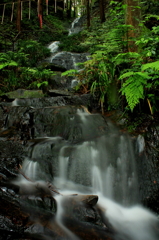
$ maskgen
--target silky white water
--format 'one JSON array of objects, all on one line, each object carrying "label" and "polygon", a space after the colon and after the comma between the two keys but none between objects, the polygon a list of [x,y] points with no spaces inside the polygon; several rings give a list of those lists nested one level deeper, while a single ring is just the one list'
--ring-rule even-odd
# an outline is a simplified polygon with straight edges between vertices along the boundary
[{"label": "silky white water", "polygon": [[63,221],[64,208],[63,207],[63,200],[64,202],[63,196],[59,195],[55,197],[58,204],[57,205],[57,209],[56,220],[55,218],[57,225],[58,223],[58,225],[64,232],[67,237],[69,237],[70,240],[80,240],[76,235],[72,233],[69,229],[64,226]]},{"label": "silky white water", "polygon": [[[128,134],[122,132],[111,123],[108,120],[108,130],[105,135],[104,128],[98,122],[99,115],[93,115],[83,109],[82,111],[78,109],[76,115],[70,117],[70,124],[78,122],[81,128],[81,132],[80,135],[82,140],[77,142],[76,144],[71,144],[64,142],[59,149],[58,155],[55,161],[53,156],[51,160],[57,164],[56,173],[53,183],[57,188],[60,193],[65,194],[79,193],[82,194],[95,194],[99,196],[98,205],[105,209],[105,216],[116,231],[117,233],[116,240],[158,240],[156,229],[158,222],[156,215],[141,206],[139,200],[138,178],[137,171],[136,161],[131,138]],[[36,145],[32,150],[32,157],[36,158],[40,157],[41,152],[48,154],[54,154],[54,150],[49,147],[54,141],[54,145],[61,143],[62,139],[58,137],[56,138],[48,138],[42,143]],[[74,235],[63,224],[62,218],[64,211],[62,204],[62,196],[57,197],[58,202],[57,219],[56,218],[58,224],[70,239],[76,239]],[[143,138],[139,136],[137,140],[139,154],[144,150],[144,142]],[[31,172],[30,167],[32,165],[25,160],[23,167],[26,171],[26,175],[28,175],[28,171]],[[39,164],[34,162],[32,170],[36,176],[36,171],[39,171]],[[97,134],[99,130],[101,134]]]}]

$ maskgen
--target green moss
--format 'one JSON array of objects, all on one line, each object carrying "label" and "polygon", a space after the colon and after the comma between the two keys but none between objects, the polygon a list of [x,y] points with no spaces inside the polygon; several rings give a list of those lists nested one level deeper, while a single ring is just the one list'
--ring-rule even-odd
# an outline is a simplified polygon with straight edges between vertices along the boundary
[{"label": "green moss", "polygon": [[18,89],[18,90],[7,93],[4,94],[10,98],[37,98],[44,97],[44,95],[42,91],[43,90],[32,90]]}]

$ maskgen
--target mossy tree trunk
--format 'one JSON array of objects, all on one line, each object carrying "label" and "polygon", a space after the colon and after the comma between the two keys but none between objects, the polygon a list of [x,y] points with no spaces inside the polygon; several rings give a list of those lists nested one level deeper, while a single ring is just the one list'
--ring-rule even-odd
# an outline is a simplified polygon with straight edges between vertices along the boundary
[{"label": "mossy tree trunk", "polygon": [[141,15],[140,0],[125,0],[126,5],[127,4],[126,14],[125,18],[126,17],[125,21],[126,25],[131,25],[132,27],[133,28],[128,28],[127,34],[128,46],[128,50],[129,52],[133,52],[137,51],[137,45],[135,45],[135,40],[140,34],[140,26],[139,26],[141,19]]}]

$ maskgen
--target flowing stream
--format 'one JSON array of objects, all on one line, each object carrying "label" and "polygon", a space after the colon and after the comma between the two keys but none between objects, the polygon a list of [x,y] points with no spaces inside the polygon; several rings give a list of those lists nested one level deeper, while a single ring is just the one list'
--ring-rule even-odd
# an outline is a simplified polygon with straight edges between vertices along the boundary
[{"label": "flowing stream", "polygon": [[[140,202],[138,184],[138,180],[135,147],[140,154],[144,149],[144,142],[141,136],[134,142],[132,138],[127,134],[122,132],[109,121],[105,122],[101,116],[97,114],[91,114],[78,108],[74,116],[70,116],[70,127],[73,128],[74,121],[78,124],[77,135],[78,139],[74,143],[67,141],[59,136],[41,139],[36,144],[29,146],[28,150],[29,160],[27,157],[23,166],[26,175],[35,180],[44,179],[46,180],[48,177],[45,172],[43,164],[46,165],[46,159],[49,158],[53,169],[55,167],[53,183],[63,195],[74,194],[97,194],[99,198],[98,204],[105,210],[105,214],[112,226],[116,229],[119,234],[116,240],[157,240],[155,233],[154,226],[158,221],[156,216],[152,213],[139,205]],[[64,211],[62,204],[62,197],[58,195],[57,200],[58,204],[57,217],[57,223],[64,231],[69,239],[81,239],[74,236],[72,232],[64,226],[62,219]],[[35,159],[31,162],[29,159]]]},{"label": "flowing stream", "polygon": [[[116,240],[159,240],[155,231],[155,227],[158,222],[157,216],[140,205],[140,195],[138,181],[138,172],[137,165],[138,157],[144,150],[144,138],[140,135],[134,139],[126,133],[121,131],[108,119],[103,118],[100,114],[91,114],[84,108],[80,108],[75,109],[74,114],[69,112],[67,116],[62,114],[58,116],[61,118],[56,120],[52,126],[57,124],[57,128],[49,134],[33,140],[28,146],[28,155],[25,160],[22,168],[25,174],[31,179],[37,181],[45,181],[49,180],[58,190],[63,195],[77,194],[88,195],[86,194],[98,195],[99,199],[97,204],[103,209],[106,217],[117,233]],[[65,233],[67,237],[66,239],[79,240],[80,238],[74,234],[71,230],[66,227],[63,221],[63,216],[65,212],[63,205],[62,195],[55,197],[57,201],[56,223]],[[59,42],[54,42],[49,47],[53,54],[51,58],[52,63],[55,58],[61,59],[62,65],[68,69],[72,67],[67,67],[63,57],[66,53],[66,60],[71,59],[72,64],[75,68],[75,58],[78,54],[58,52],[58,48]],[[74,32],[74,27],[78,19],[71,25],[70,34]],[[52,123],[48,122],[44,124],[46,129]],[[57,129],[61,120],[61,126],[60,130]],[[19,184],[24,181],[18,178]]]}]

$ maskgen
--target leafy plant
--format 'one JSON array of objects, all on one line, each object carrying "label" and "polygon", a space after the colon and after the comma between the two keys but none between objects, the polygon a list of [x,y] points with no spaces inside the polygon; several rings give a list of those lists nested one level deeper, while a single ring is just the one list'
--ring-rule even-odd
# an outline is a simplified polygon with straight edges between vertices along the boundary
[{"label": "leafy plant", "polygon": [[48,86],[48,81],[44,81],[40,83],[37,83],[37,87],[40,88],[47,86]]},{"label": "leafy plant", "polygon": [[49,49],[38,42],[33,40],[29,40],[25,41],[21,40],[22,41],[19,41],[17,49],[18,51],[18,53],[27,54],[27,57],[29,61],[29,66],[33,67],[37,66],[38,62],[44,59],[45,58],[50,56],[50,54],[51,54]]},{"label": "leafy plant", "polygon": [[128,72],[122,75],[121,75],[119,79],[122,79],[127,78],[127,79],[123,84],[121,90],[122,94],[126,96],[126,99],[128,103],[129,108],[130,106],[131,111],[133,111],[134,107],[141,101],[139,100],[144,98],[144,87],[147,83],[147,79],[149,79],[149,77],[147,73],[137,72]]},{"label": "leafy plant", "polygon": [[61,76],[74,76],[78,74],[78,71],[75,69],[72,69],[68,70],[62,73]]},{"label": "leafy plant", "polygon": [[70,36],[65,36],[62,38],[60,43],[59,46],[60,49],[66,51],[75,52],[79,53],[88,51],[88,46],[84,43],[85,35],[81,33],[77,33],[79,34],[68,35]]},{"label": "leafy plant", "polygon": [[[0,81],[0,85],[3,92],[10,91],[14,90],[20,87],[21,89],[22,87],[26,88],[34,86],[34,88],[46,85],[46,83],[54,73],[50,70],[49,69],[37,68],[29,66],[29,59],[30,55],[25,53],[21,52],[21,48],[18,52],[14,52],[8,51],[10,52],[0,54],[0,70],[1,76]],[[32,83],[36,82],[36,84]]]},{"label": "leafy plant", "polygon": [[[142,65],[141,67],[141,71],[139,72],[133,72],[133,71],[122,74],[119,79],[122,80],[122,79],[126,79],[124,83],[123,83],[120,91],[121,91],[124,96],[125,94],[126,99],[131,110],[132,111],[133,111],[136,105],[140,103],[140,99],[144,99],[147,98],[147,100],[150,110],[151,114],[153,114],[153,110],[150,101],[151,99],[153,103],[154,106],[155,104],[155,100],[154,98],[155,96],[153,92],[156,90],[159,84],[159,60],[155,62],[147,63]],[[157,97],[156,100],[158,100]]]}]

